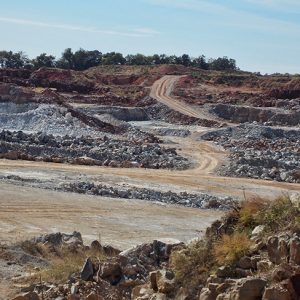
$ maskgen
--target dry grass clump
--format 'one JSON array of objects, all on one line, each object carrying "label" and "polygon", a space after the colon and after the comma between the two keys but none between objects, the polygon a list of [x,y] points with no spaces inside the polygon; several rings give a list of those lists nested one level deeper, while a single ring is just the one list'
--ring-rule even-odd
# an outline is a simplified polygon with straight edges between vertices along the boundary
[{"label": "dry grass clump", "polygon": [[77,247],[63,246],[55,247],[46,245],[32,241],[25,241],[20,243],[20,247],[27,253],[31,255],[45,259],[48,263],[48,267],[42,269],[39,273],[35,275],[33,279],[41,278],[50,282],[57,282],[57,283],[66,281],[72,274],[79,272],[82,268],[85,261],[89,256],[94,261],[99,262],[104,261],[107,257],[103,250],[89,249],[82,247]]},{"label": "dry grass clump", "polygon": [[241,205],[234,213],[237,219],[237,224],[235,228],[236,231],[241,231],[250,233],[256,226],[261,225],[265,225],[265,233],[276,233],[281,230],[287,230],[295,228],[300,226],[299,219],[300,221],[300,210],[299,206],[295,205],[288,196],[283,196],[278,198],[273,201],[269,201],[264,199],[258,198],[253,198],[248,200],[241,203]]},{"label": "dry grass clump", "polygon": [[48,268],[41,271],[41,275],[43,279],[48,281],[55,282],[62,282],[68,279],[71,274],[79,272],[81,269],[85,260],[84,256],[77,253],[70,253],[60,257],[53,257]]},{"label": "dry grass clump", "polygon": [[265,208],[258,212],[255,216],[257,219],[258,223],[266,226],[266,231],[268,232],[275,233],[282,230],[295,230],[300,228],[300,209],[299,205],[294,204],[288,196],[284,196],[277,198],[274,202],[270,202]]},{"label": "dry grass clump", "polygon": [[103,251],[81,249],[77,251],[70,251],[66,248],[61,248],[53,255],[50,254],[49,261],[50,264],[48,268],[42,270],[41,275],[43,279],[52,282],[62,282],[68,279],[72,274],[80,272],[86,259],[89,257],[94,261],[100,262],[105,260],[107,258]]},{"label": "dry grass clump", "polygon": [[252,198],[246,201],[242,202],[240,207],[237,211],[237,215],[238,223],[237,228],[239,231],[244,230],[251,230],[256,226],[260,225],[261,224],[259,219],[257,218],[257,214],[258,214],[267,207],[268,207],[269,201],[264,200],[264,199],[257,197],[256,198]]},{"label": "dry grass clump", "polygon": [[220,265],[232,265],[236,263],[240,258],[248,254],[253,243],[249,238],[248,234],[241,232],[236,232],[231,235],[223,235],[222,239],[216,242],[214,246],[214,255],[216,262]]},{"label": "dry grass clump", "polygon": [[22,250],[31,255],[34,256],[46,258],[48,254],[48,250],[47,247],[41,244],[35,243],[35,242],[30,240],[26,240],[19,243],[19,244],[22,249]]}]

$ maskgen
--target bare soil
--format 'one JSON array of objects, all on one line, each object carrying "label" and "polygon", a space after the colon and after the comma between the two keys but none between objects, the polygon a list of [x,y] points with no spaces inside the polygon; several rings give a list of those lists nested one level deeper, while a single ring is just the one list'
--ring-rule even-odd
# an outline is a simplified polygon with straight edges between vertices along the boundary
[{"label": "bare soil", "polygon": [[90,242],[100,237],[102,242],[123,249],[142,243],[161,238],[173,238],[186,241],[199,235],[213,221],[223,214],[218,211],[194,209],[156,204],[139,200],[129,200],[131,201],[68,193],[51,191],[27,187],[18,187],[6,184],[0,184],[1,193],[0,202],[0,225],[1,229],[0,236],[1,243],[11,243],[46,233],[59,232],[71,232],[75,230],[81,232],[85,241]]}]

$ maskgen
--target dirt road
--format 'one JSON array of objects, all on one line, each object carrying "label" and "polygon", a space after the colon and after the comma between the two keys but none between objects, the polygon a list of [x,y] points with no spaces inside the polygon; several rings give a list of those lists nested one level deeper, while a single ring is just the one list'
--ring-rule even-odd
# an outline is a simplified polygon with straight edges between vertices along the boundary
[{"label": "dirt road", "polygon": [[150,94],[151,97],[164,104],[170,108],[183,114],[188,116],[197,118],[210,120],[217,121],[218,119],[202,109],[196,108],[182,101],[176,99],[171,95],[173,90],[176,83],[182,76],[167,75],[156,81],[153,85]]}]

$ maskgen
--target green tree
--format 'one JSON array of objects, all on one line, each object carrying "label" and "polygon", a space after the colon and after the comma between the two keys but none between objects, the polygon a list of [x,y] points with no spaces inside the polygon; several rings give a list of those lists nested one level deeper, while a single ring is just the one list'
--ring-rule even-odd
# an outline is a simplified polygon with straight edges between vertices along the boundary
[{"label": "green tree", "polygon": [[73,61],[74,69],[77,70],[86,70],[86,69],[100,65],[102,61],[102,53],[97,50],[90,51],[82,50],[84,49],[80,49],[74,53],[73,57]]},{"label": "green tree", "polygon": [[55,57],[51,55],[47,55],[46,53],[42,53],[34,59],[32,61],[33,67],[36,69],[43,67],[54,68],[55,66]]},{"label": "green tree", "polygon": [[191,64],[191,59],[189,55],[187,54],[183,54],[181,58],[182,62],[183,65],[186,66],[190,66]]},{"label": "green tree", "polygon": [[15,53],[11,51],[1,51],[0,54],[0,64],[2,68],[13,68],[17,69],[24,68],[29,65],[29,60],[27,56],[24,52],[20,51]]},{"label": "green tree", "polygon": [[103,54],[102,60],[102,64],[107,65],[124,65],[126,62],[126,60],[121,53],[111,52],[109,53]]},{"label": "green tree", "polygon": [[220,57],[216,59],[210,59],[208,63],[209,65],[209,69],[214,70],[224,71],[237,70],[236,61],[233,59],[229,58],[226,56],[222,57]]},{"label": "green tree", "polygon": [[62,54],[62,57],[57,61],[57,65],[59,68],[68,69],[74,69],[74,53],[73,53],[71,48],[66,48]]},{"label": "green tree", "polygon": [[126,63],[129,65],[147,65],[152,63],[152,56],[148,57],[142,54],[138,54],[134,55],[130,55],[126,56]]},{"label": "green tree", "polygon": [[202,55],[198,57],[194,59],[193,58],[192,64],[193,66],[206,70],[209,68],[209,64],[208,64],[204,55]]}]

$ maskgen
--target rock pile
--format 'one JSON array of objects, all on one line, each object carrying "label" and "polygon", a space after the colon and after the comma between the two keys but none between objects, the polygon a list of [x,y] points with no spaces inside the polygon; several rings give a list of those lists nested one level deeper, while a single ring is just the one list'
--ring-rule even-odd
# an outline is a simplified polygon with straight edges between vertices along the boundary
[{"label": "rock pile", "polygon": [[62,177],[59,181],[56,179],[52,180],[48,180],[28,178],[24,178],[17,175],[0,175],[0,180],[12,184],[60,191],[93,195],[112,198],[141,200],[159,203],[178,205],[186,207],[209,209],[226,210],[230,209],[236,204],[236,200],[227,196],[222,197],[204,193],[197,193],[193,194],[185,192],[178,192],[154,190],[154,189],[138,187],[126,184],[120,185],[116,184],[112,185],[95,183],[93,178],[87,178],[86,181],[78,181],[78,179],[71,179],[69,178],[65,180]]},{"label": "rock pile", "polygon": [[32,134],[26,134],[20,131],[18,132],[2,131],[0,134],[0,157],[10,159],[40,160],[50,162],[66,162],[74,164],[93,165],[100,165],[114,167],[121,167],[136,168],[140,167],[156,169],[162,168],[175,169],[187,169],[191,163],[185,158],[178,155],[174,149],[163,148],[157,144],[146,144],[142,142],[132,140],[128,141],[113,140],[106,137],[101,138],[81,137],[76,138],[68,136],[60,137],[56,137],[42,133]]},{"label": "rock pile", "polygon": [[23,130],[27,132],[37,132],[42,131],[46,134],[63,135],[67,132],[71,136],[92,135],[99,136],[101,133],[97,131],[97,129],[85,124],[78,118],[74,117],[68,109],[64,107],[60,107],[56,105],[44,104],[39,104],[31,102],[24,104],[16,104],[12,102],[7,102],[1,103],[0,101],[0,107],[1,111],[0,116],[0,128],[8,130]]},{"label": "rock pile", "polygon": [[[77,300],[97,299],[150,300],[250,300],[298,300],[300,296],[300,244],[299,221],[299,199],[281,198],[271,202],[255,199],[237,205],[220,220],[215,221],[207,230],[204,238],[195,240],[187,244],[171,239],[164,239],[142,244],[122,252],[109,246],[104,246],[97,240],[93,241],[90,246],[85,246],[82,242],[81,236],[77,231],[70,235],[59,233],[47,235],[31,240],[26,249],[40,249],[34,253],[50,260],[48,265],[54,264],[51,257],[63,254],[68,257],[77,253],[82,258],[75,271],[69,272],[69,277],[57,282],[46,283],[40,282],[21,289],[34,294],[35,299],[39,300],[42,294],[44,300],[56,299]],[[23,300],[29,298],[16,298],[13,300]]]},{"label": "rock pile", "polygon": [[259,123],[269,122],[273,125],[296,126],[300,124],[300,111],[299,109],[292,111],[285,110],[277,108],[262,108],[246,106],[235,105],[223,104],[211,105],[211,112],[224,119],[239,123],[252,122],[261,122]]},{"label": "rock pile", "polygon": [[286,130],[256,125],[244,124],[235,127],[231,127],[214,131],[204,135],[202,139],[211,140],[230,150],[230,164],[220,169],[221,174],[229,176],[238,176],[290,182],[300,183],[300,130]]},{"label": "rock pile", "polygon": [[[151,243],[146,243],[121,252],[111,247],[103,246],[97,241],[93,241],[90,246],[84,246],[85,250],[94,251],[94,253],[102,253],[106,256],[106,260],[102,261],[93,256],[87,258],[80,272],[72,274],[69,279],[68,283],[62,284],[37,284],[30,287],[31,291],[14,299],[15,300],[42,299],[38,296],[43,295],[43,299],[60,299],[77,300],[84,299],[88,300],[97,299],[131,299],[131,290],[135,287],[146,283],[150,273],[168,265],[169,259],[173,249],[183,247],[182,243],[176,240],[156,240]],[[55,250],[67,243],[67,247],[75,251],[83,247],[81,242],[81,235],[76,233],[69,235],[59,233],[43,236],[34,240],[37,245],[43,245]],[[158,281],[163,285],[163,280]]]},{"label": "rock pile", "polygon": [[187,125],[197,125],[207,127],[218,127],[221,125],[216,121],[205,119],[201,119],[193,117],[188,116],[176,111],[171,109],[165,105],[160,103],[150,106],[148,106],[145,110],[150,118],[150,119],[163,121],[174,124]]},{"label": "rock pile", "polygon": [[114,186],[114,187],[103,185],[97,185],[91,182],[78,182],[60,186],[59,189],[70,192],[85,193],[89,194],[115,198],[133,199],[137,199],[149,201],[180,205],[187,207],[210,209],[219,209],[224,210],[232,208],[235,202],[231,197],[219,197],[202,193],[200,194],[192,194],[184,192],[176,193],[170,191],[166,192],[159,191],[151,189],[126,186]]}]

